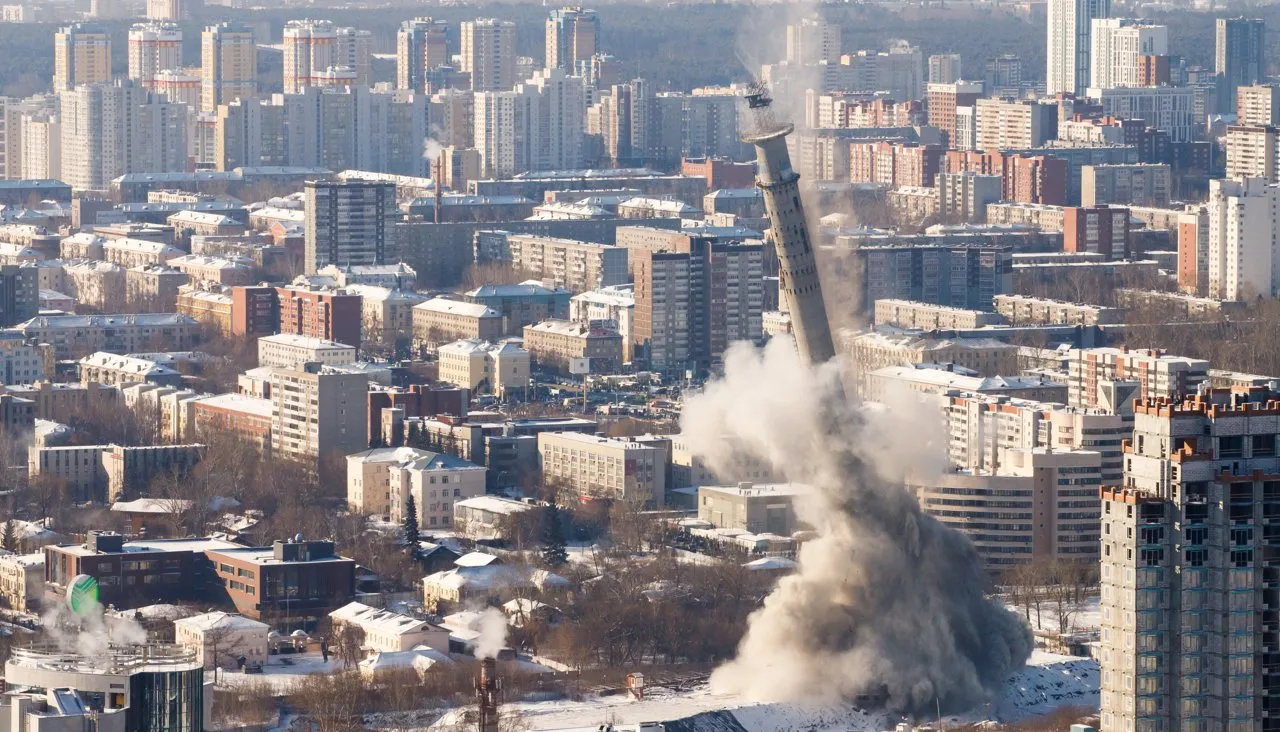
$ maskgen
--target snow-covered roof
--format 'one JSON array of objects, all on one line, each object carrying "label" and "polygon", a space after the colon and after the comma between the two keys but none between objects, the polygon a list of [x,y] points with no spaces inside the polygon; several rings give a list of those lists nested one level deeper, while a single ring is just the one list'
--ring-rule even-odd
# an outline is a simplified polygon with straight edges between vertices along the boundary
[{"label": "snow-covered roof", "polygon": [[484,305],[436,297],[414,306],[414,310],[421,310],[479,318],[496,318],[501,317],[500,313]]},{"label": "snow-covered roof", "polygon": [[376,631],[380,634],[401,636],[419,632],[432,626],[426,621],[356,602],[352,602],[330,613],[330,618],[334,621],[353,624],[362,628],[367,632]]},{"label": "snow-covered roof", "polygon": [[477,551],[473,551],[466,554],[455,560],[454,564],[459,567],[485,567],[501,563],[501,559],[494,555]]},{"label": "snow-covered roof", "polygon": [[772,556],[768,556],[744,564],[743,566],[749,570],[754,571],[788,571],[796,568],[797,564],[794,560],[784,557]]},{"label": "snow-covered roof", "polygon": [[450,668],[456,665],[454,661],[448,655],[425,646],[420,646],[408,651],[377,652],[359,663],[359,667],[362,671],[371,672],[410,669],[423,673],[436,667],[445,668]]},{"label": "snow-covered roof", "polygon": [[220,611],[216,611],[181,619],[175,621],[175,627],[185,627],[200,632],[207,632],[213,630],[225,630],[260,631],[265,635],[271,627],[266,624],[235,614],[231,614]]},{"label": "snow-covered roof", "polygon": [[188,509],[193,505],[192,501],[187,500],[147,498],[140,498],[130,501],[117,501],[110,507],[113,512],[154,514],[159,515],[177,514]]},{"label": "snow-covered roof", "polygon": [[455,507],[482,511],[495,514],[512,515],[530,510],[533,506],[527,503],[497,496],[483,495],[456,502]]}]

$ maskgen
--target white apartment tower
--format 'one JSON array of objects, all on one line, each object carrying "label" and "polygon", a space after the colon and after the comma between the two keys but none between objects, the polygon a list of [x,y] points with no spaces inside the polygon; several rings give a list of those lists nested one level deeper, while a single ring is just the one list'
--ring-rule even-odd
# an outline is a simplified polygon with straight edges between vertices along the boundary
[{"label": "white apartment tower", "polygon": [[1106,18],[1110,16],[1110,0],[1049,0],[1047,8],[1047,59],[1046,92],[1051,96],[1059,92],[1082,95],[1090,83],[1090,64],[1092,21],[1097,18]]},{"label": "white apartment tower", "polygon": [[552,11],[546,22],[545,51],[546,68],[562,68],[569,74],[574,74],[580,63],[589,62],[597,52],[600,23],[596,11],[575,7],[566,7]]},{"label": "white apartment tower", "polygon": [[335,26],[330,22],[321,20],[297,20],[286,23],[283,33],[283,89],[285,93],[296,93],[307,87],[321,84],[326,73],[333,69],[348,69],[354,73],[354,85],[369,86],[369,78],[372,37],[370,32]]},{"label": "white apartment tower", "polygon": [[429,93],[428,72],[450,63],[448,43],[448,27],[445,22],[423,17],[403,22],[397,32],[396,61],[396,88],[421,93]]},{"label": "white apartment tower", "polygon": [[472,91],[478,92],[510,91],[517,83],[516,70],[515,23],[493,19],[478,19],[462,22],[460,39],[461,71],[471,74]]},{"label": "white apartment tower", "polygon": [[257,74],[256,47],[252,30],[247,26],[230,22],[206,27],[202,33],[201,112],[213,113],[219,105],[228,104],[238,99],[248,99],[257,95]]},{"label": "white apartment tower", "polygon": [[1210,297],[1233,301],[1275,296],[1280,278],[1280,256],[1277,252],[1277,208],[1280,203],[1280,188],[1261,178],[1246,178],[1242,180],[1211,180],[1208,201],[1209,219],[1208,256],[1208,293]]},{"label": "white apartment tower", "polygon": [[507,178],[528,170],[528,118],[532,113],[529,107],[530,97],[522,92],[510,91],[475,92],[473,107],[473,145],[479,151],[481,175],[492,178]]},{"label": "white apartment tower", "polygon": [[111,49],[110,35],[102,30],[82,24],[74,24],[56,31],[54,38],[55,49],[53,87],[55,91],[70,89],[82,84],[110,83],[112,76]]},{"label": "white apartment tower", "polygon": [[[1242,125],[1228,126],[1225,137],[1226,159],[1225,178],[1238,181],[1248,178],[1262,178],[1268,183],[1280,183],[1280,129],[1269,124],[1261,125]],[[1249,87],[1243,87],[1239,96],[1242,105],[1246,97],[1243,91]]]},{"label": "white apartment tower", "polygon": [[830,64],[839,63],[842,47],[842,29],[840,25],[828,22],[816,16],[803,19],[786,27],[786,60],[788,64],[799,65],[817,64],[824,61]]},{"label": "white apartment tower", "polygon": [[1091,82],[1089,88],[1104,89],[1141,86],[1139,82],[1140,56],[1168,55],[1168,27],[1160,25],[1153,25],[1126,18],[1095,18],[1092,22]]},{"label": "white apartment tower", "polygon": [[144,89],[131,83],[83,85],[61,93],[61,179],[78,189],[105,190],[113,179],[127,173],[153,173],[182,171],[187,169],[187,111],[186,106],[155,100]]},{"label": "white apartment tower", "polygon": [[1101,729],[1134,731],[1195,730],[1210,732],[1278,730],[1275,701],[1280,695],[1280,545],[1280,485],[1276,441],[1280,428],[1280,402],[1275,394],[1257,387],[1247,391],[1209,390],[1182,399],[1147,399],[1136,404],[1133,439],[1126,446],[1125,486],[1102,489],[1101,628]]},{"label": "white apartment tower", "polygon": [[584,122],[586,107],[586,92],[583,77],[569,75],[560,68],[548,68],[535,72],[532,78],[516,87],[516,93],[528,96],[529,128],[526,138],[529,157],[528,166],[529,170],[567,170],[580,169],[583,165]]},{"label": "white apartment tower", "polygon": [[162,71],[177,69],[181,67],[182,55],[182,32],[176,24],[160,22],[133,24],[128,33],[128,72],[129,78],[139,82],[145,89],[154,90],[156,76]]},{"label": "white apartment tower", "polygon": [[1272,126],[1280,124],[1280,86],[1273,84],[1255,84],[1237,88],[1236,124],[1244,126]]}]

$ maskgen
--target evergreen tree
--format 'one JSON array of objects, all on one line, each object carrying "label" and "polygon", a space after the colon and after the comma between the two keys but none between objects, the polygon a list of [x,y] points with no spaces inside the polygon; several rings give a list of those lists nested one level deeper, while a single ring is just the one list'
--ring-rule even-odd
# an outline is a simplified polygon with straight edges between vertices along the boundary
[{"label": "evergreen tree", "polygon": [[563,566],[568,560],[566,548],[566,542],[561,521],[560,511],[553,501],[548,503],[544,510],[544,520],[541,556],[543,564],[553,569]]},{"label": "evergreen tree", "polygon": [[3,529],[3,533],[0,537],[0,542],[5,550],[17,553],[17,547],[16,526],[12,518],[5,522]]},{"label": "evergreen tree", "polygon": [[380,433],[375,433],[369,442],[369,449],[378,449],[386,447]]},{"label": "evergreen tree", "polygon": [[403,529],[404,539],[407,543],[410,555],[416,557],[418,553],[420,538],[419,534],[418,513],[414,496],[410,492],[405,505],[405,515],[403,521]]}]

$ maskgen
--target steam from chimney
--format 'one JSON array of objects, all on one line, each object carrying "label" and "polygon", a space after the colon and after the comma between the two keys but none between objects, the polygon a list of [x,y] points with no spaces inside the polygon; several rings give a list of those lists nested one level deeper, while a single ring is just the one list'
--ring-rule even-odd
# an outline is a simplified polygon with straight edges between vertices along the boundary
[{"label": "steam from chimney", "polygon": [[725,475],[745,453],[768,462],[789,480],[814,488],[795,508],[819,535],[800,548],[797,572],[783,579],[751,619],[735,660],[719,668],[710,679],[714,690],[762,701],[810,700],[845,703],[864,693],[883,697],[888,709],[901,712],[968,709],[990,697],[1027,659],[1034,645],[1031,633],[1016,615],[982,594],[988,579],[969,539],[922,513],[914,497],[897,482],[907,468],[930,457],[917,421],[856,409],[841,396],[839,362],[806,368],[789,343],[777,340],[762,351],[740,343],[725,352],[724,377],[685,403],[681,429],[692,451]]},{"label": "steam from chimney", "polygon": [[475,655],[477,659],[497,658],[498,654],[507,644],[508,620],[505,614],[497,608],[490,607],[481,612],[480,625],[480,635],[476,642]]},{"label": "steam from chimney", "polygon": [[105,654],[111,645],[141,645],[147,642],[146,630],[130,617],[113,617],[109,623],[105,620],[103,607],[99,604],[84,616],[79,616],[63,603],[55,603],[41,617],[41,628],[44,639],[56,645],[61,651],[89,656],[99,656]]}]

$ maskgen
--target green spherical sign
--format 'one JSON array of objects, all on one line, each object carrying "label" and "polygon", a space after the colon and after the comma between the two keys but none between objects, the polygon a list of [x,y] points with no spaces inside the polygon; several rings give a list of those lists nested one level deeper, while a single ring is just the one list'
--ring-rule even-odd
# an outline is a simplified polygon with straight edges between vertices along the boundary
[{"label": "green spherical sign", "polygon": [[89,613],[99,603],[99,588],[97,580],[90,576],[82,574],[74,577],[68,585],[67,600],[70,607],[75,614],[83,616]]}]

